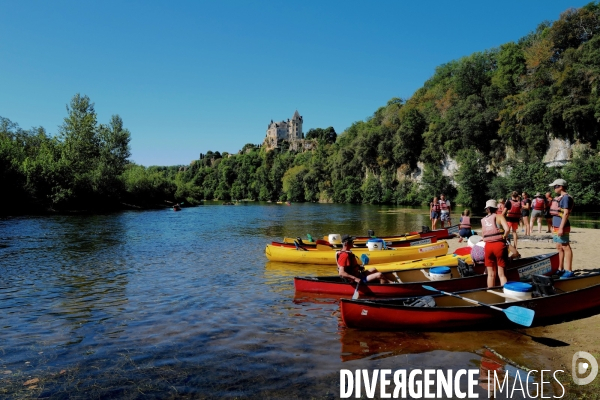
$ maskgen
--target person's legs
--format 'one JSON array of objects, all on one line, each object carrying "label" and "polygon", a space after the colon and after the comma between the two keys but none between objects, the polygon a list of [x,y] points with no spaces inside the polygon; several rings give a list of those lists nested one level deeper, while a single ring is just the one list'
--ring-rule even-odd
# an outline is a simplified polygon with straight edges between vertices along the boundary
[{"label": "person's legs", "polygon": [[573,257],[572,248],[571,248],[569,243],[561,245],[563,246],[564,261],[563,266],[566,271],[572,271],[572,261]]},{"label": "person's legs", "polygon": [[529,217],[527,216],[523,216],[523,223],[525,231],[525,235],[530,235],[531,233],[529,223]]},{"label": "person's legs", "polygon": [[556,243],[556,248],[559,254],[558,253],[559,261],[558,270],[564,272],[564,260],[565,252],[564,252],[562,244],[558,243]]},{"label": "person's legs", "polygon": [[518,222],[508,222],[508,227],[509,225],[510,230],[512,230],[513,241],[513,245],[516,251],[518,248],[517,244],[518,238],[518,233],[517,235],[518,227]]},{"label": "person's legs", "polygon": [[556,247],[559,254],[559,274],[563,273],[567,271],[572,271],[572,256],[573,258],[572,250],[570,246],[570,236],[569,232],[565,233],[563,232],[563,236],[558,236],[557,233],[558,228],[554,227],[553,230],[553,240],[556,244]]},{"label": "person's legs", "polygon": [[495,285],[496,273],[495,268],[491,267],[486,267],[487,273],[487,286],[488,288],[496,286]]},{"label": "person's legs", "polygon": [[497,271],[501,286],[505,286],[507,279],[505,275],[504,270],[507,264],[508,254],[508,247],[503,244],[501,248],[496,249],[496,253],[497,263],[498,266]]},{"label": "person's legs", "polygon": [[487,287],[494,287],[496,278],[497,260],[496,255],[494,251],[494,247],[495,243],[486,243],[484,250],[484,265],[486,266],[487,274]]},{"label": "person's legs", "polygon": [[369,274],[367,275],[366,279],[368,282],[373,281],[378,279],[381,283],[389,283],[392,282],[387,279],[387,277],[386,279],[382,273],[377,271],[377,269],[373,268],[366,272]]}]

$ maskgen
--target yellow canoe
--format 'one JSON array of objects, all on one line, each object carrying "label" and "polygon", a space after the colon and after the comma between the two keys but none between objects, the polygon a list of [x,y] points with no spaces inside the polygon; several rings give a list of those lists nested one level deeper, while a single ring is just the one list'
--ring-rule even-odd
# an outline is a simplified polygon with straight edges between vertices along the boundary
[{"label": "yellow canoe", "polygon": [[[359,257],[365,253],[369,258],[369,265],[375,264],[390,263],[419,259],[425,257],[433,257],[447,254],[448,246],[447,241],[440,241],[440,242],[418,246],[406,247],[382,250],[369,251],[369,248],[356,248],[352,250],[355,255]],[[266,257],[271,261],[309,264],[328,265],[336,265],[335,253],[335,249],[327,250],[298,250],[294,248],[290,248],[275,246],[267,244],[265,251]]]},{"label": "yellow canoe", "polygon": [[458,259],[463,259],[466,263],[471,264],[472,260],[470,254],[464,255],[448,254],[439,256],[403,262],[393,262],[376,265],[377,270],[382,272],[393,271],[408,269],[414,269],[427,268],[439,266],[458,266]]},{"label": "yellow canoe", "polygon": [[[416,239],[420,239],[419,233],[414,235],[397,236],[389,237],[385,237],[381,238],[388,242],[395,242]],[[293,244],[298,239],[296,238],[284,237],[283,243]],[[358,238],[353,242],[356,244],[364,244],[370,239],[364,238]],[[317,242],[312,241],[308,241],[307,239],[302,239],[304,244],[314,244]],[[322,240],[328,241],[328,236],[324,236]]]}]

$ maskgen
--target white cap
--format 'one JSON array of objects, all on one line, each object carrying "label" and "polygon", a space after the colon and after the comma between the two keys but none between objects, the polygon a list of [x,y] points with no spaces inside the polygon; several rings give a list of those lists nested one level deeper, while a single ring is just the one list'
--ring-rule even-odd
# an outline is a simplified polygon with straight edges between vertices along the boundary
[{"label": "white cap", "polygon": [[491,207],[492,208],[498,208],[496,200],[490,199],[492,200],[488,200],[485,205],[485,208]]}]

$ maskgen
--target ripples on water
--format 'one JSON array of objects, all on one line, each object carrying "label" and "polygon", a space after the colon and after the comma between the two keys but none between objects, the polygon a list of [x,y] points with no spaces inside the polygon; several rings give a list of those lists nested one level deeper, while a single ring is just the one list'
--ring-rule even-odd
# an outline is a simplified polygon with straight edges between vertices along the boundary
[{"label": "ripples on water", "polygon": [[[478,334],[419,334],[352,331],[342,327],[336,298],[295,296],[292,279],[296,275],[335,275],[335,266],[315,267],[266,262],[264,244],[284,237],[312,234],[315,238],[329,233],[365,233],[370,228],[383,235],[408,231],[429,223],[426,213],[416,209],[403,212],[371,206],[250,204],[239,206],[207,205],[175,212],[168,210],[89,216],[55,216],[0,219],[0,397],[98,398],[246,396],[280,398],[339,397],[339,368],[478,368],[483,344],[503,346],[521,341],[518,334],[505,332]],[[508,349],[519,362],[525,359],[529,345],[519,344],[519,351]],[[40,381],[26,389],[22,382],[37,377]]]}]

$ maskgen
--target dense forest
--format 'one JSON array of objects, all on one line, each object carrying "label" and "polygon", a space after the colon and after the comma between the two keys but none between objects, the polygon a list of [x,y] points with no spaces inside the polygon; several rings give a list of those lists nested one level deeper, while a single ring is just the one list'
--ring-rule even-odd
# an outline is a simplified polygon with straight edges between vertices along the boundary
[{"label": "dense forest", "polygon": [[[569,191],[581,206],[596,204],[600,194],[599,130],[600,126],[600,3],[594,2],[579,9],[567,9],[556,22],[543,22],[532,32],[515,43],[511,42],[439,66],[431,78],[409,99],[393,98],[365,121],[357,122],[338,135],[333,128],[311,129],[305,138],[316,143],[314,150],[295,152],[285,142],[272,152],[248,143],[236,155],[209,151],[187,166],[145,167],[128,162],[130,134],[117,114],[107,124],[97,123],[94,105],[87,96],[75,95],[67,108],[67,116],[57,135],[49,135],[42,127],[24,130],[6,118],[0,118],[0,180],[4,195],[0,197],[4,210],[100,210],[127,207],[152,207],[174,201],[197,204],[204,199],[359,203],[382,204],[422,204],[443,191],[458,204],[480,208],[487,198],[502,198],[512,191],[545,192],[549,182],[560,176],[570,183]],[[553,137],[579,144],[571,162],[563,167],[547,167],[543,158]],[[456,160],[459,168],[453,177],[442,175],[442,165],[449,160]]]}]

